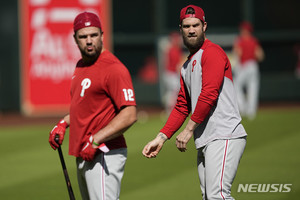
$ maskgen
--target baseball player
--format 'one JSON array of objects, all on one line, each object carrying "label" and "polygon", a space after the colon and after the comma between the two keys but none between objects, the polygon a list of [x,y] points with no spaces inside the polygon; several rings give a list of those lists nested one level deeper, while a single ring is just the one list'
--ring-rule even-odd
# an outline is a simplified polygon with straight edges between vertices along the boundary
[{"label": "baseball player", "polygon": [[74,38],[82,57],[78,62],[75,69],[71,84],[71,94],[70,113],[63,118],[53,129],[50,133],[49,142],[53,149],[57,149],[58,145],[55,141],[55,136],[59,134],[59,144],[62,144],[64,137],[66,128],[70,126],[69,145],[69,154],[76,157],[77,169],[77,176],[82,199],[105,200],[115,200],[119,199],[122,175],[123,176],[127,153],[126,143],[123,134],[136,120],[136,107],[135,96],[130,75],[126,67],[111,53],[103,48],[103,34],[101,24],[97,15],[89,12],[82,12],[74,19]]},{"label": "baseball player", "polygon": [[[245,21],[240,24],[240,35],[235,41],[233,48],[234,55],[237,55],[238,60],[235,69],[234,79],[237,95],[238,103],[241,115],[246,117],[251,120],[255,118],[258,105],[259,91],[259,86],[260,78],[258,62],[262,61],[264,58],[264,53],[257,39],[252,35],[253,29],[252,25],[248,22]],[[247,89],[245,94],[244,89]]]},{"label": "baseball player", "polygon": [[182,42],[181,35],[177,32],[172,32],[169,36],[170,44],[167,50],[165,55],[166,59],[165,66],[164,82],[165,86],[165,94],[164,98],[165,110],[168,115],[169,115],[174,106],[176,102],[178,91],[180,86],[179,82],[180,78],[179,79],[179,74],[182,63],[184,62],[183,57],[184,52],[182,50]]},{"label": "baseball player", "polygon": [[187,144],[193,135],[198,154],[197,159],[198,171],[203,199],[234,199],[231,195],[231,186],[237,171],[238,165],[245,148],[246,142],[246,132],[241,122],[241,118],[239,113],[233,84],[231,66],[229,61],[223,49],[206,38],[207,23],[205,19],[204,11],[200,7],[193,5],[189,5],[181,10],[180,15],[180,29],[185,46],[189,49],[190,54],[181,69],[181,77],[180,81],[181,87],[177,98],[177,102],[166,123],[157,136],[145,146],[142,153],[146,158],[153,158],[157,156],[167,139],[170,139],[175,132],[181,127],[188,116],[191,112],[191,117],[183,130],[176,138],[176,145],[180,152],[185,152],[187,149]]}]

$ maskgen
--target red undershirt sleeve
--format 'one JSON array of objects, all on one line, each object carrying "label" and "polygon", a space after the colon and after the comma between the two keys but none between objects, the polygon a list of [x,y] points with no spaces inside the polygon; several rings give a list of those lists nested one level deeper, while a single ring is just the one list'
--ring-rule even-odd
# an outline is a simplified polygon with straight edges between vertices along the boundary
[{"label": "red undershirt sleeve", "polygon": [[198,98],[198,103],[197,101],[196,107],[190,119],[197,123],[202,123],[209,113],[212,107],[215,105],[218,98],[220,88],[221,88],[224,79],[225,69],[227,65],[228,65],[225,52],[217,47],[209,47],[204,50],[202,57],[202,64],[201,62],[202,70],[202,87],[201,92]]},{"label": "red undershirt sleeve", "polygon": [[160,132],[164,133],[169,139],[173,136],[176,131],[180,128],[189,114],[191,109],[190,102],[190,98],[188,94],[187,90],[184,84],[182,77],[180,77],[180,85],[181,85],[179,93],[177,98],[177,102],[168,119],[165,125],[161,130]]}]

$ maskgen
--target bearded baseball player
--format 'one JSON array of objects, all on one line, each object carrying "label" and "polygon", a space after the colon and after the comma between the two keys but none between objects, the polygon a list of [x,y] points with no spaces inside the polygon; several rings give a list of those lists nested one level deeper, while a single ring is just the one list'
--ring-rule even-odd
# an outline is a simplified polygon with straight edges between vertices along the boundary
[{"label": "bearded baseball player", "polygon": [[189,5],[181,10],[180,15],[180,22],[179,26],[184,42],[190,53],[187,60],[183,65],[181,69],[181,87],[178,95],[177,102],[168,119],[165,125],[158,134],[156,138],[148,143],[143,150],[143,155],[148,158],[153,158],[157,156],[167,139],[170,139],[175,132],[181,127],[188,116],[191,112],[191,117],[183,130],[176,138],[176,145],[180,152],[185,152],[187,149],[187,144],[193,135],[195,143],[198,152],[197,159],[198,171],[203,199],[234,199],[231,195],[231,187],[237,171],[238,165],[245,148],[246,142],[246,131],[242,125],[233,84],[231,66],[229,61],[225,53],[220,46],[216,45],[206,38],[207,23],[205,19],[204,11],[200,7],[193,5]]},{"label": "bearded baseball player", "polygon": [[[50,145],[54,150],[62,144],[67,126],[70,127],[69,144],[69,154],[76,157],[77,169],[77,176],[82,199],[86,200],[90,199],[97,200],[115,200],[119,199],[122,178],[127,157],[127,149],[125,139],[123,134],[136,120],[136,107],[135,96],[130,75],[126,67],[111,53],[103,48],[103,34],[100,20],[97,15],[89,12],[82,12],[74,19],[74,38],[82,57],[78,62],[75,69],[71,84],[71,94],[70,113],[63,118],[53,129],[50,133],[49,140]],[[55,141],[55,135],[59,135],[59,145]]]}]

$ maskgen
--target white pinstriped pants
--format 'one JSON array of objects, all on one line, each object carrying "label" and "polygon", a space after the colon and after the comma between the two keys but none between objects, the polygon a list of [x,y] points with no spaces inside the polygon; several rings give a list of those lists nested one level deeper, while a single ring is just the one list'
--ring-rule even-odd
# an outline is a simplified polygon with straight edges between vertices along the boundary
[{"label": "white pinstriped pants", "polygon": [[80,190],[81,194],[83,200],[119,200],[121,185],[121,180],[123,176],[124,172],[125,164],[127,157],[127,148],[122,148],[118,149],[111,150],[107,153],[101,153],[97,155],[93,161],[89,162],[85,161],[80,157],[76,158],[77,168],[77,177]]},{"label": "white pinstriped pants", "polygon": [[198,167],[198,171],[203,200],[221,200],[234,199],[231,195],[231,187],[237,171],[238,166],[246,145],[246,136],[241,138],[232,139],[226,140],[216,140],[211,142],[204,147],[198,150],[198,158],[197,163]]}]

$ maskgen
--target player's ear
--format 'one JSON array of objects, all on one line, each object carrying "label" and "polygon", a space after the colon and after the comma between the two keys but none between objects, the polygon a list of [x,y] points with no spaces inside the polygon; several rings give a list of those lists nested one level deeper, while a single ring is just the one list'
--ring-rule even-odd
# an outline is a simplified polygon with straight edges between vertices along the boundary
[{"label": "player's ear", "polygon": [[206,32],[207,30],[207,22],[203,22],[203,31]]},{"label": "player's ear", "polygon": [[75,43],[78,44],[76,37],[76,33],[74,33],[73,36]]},{"label": "player's ear", "polygon": [[100,34],[101,34],[100,37],[102,42],[102,44],[104,39],[102,38],[104,38],[102,30]]},{"label": "player's ear", "polygon": [[103,35],[104,33],[100,27],[99,29],[100,39],[102,42],[103,44]]},{"label": "player's ear", "polygon": [[179,26],[180,33],[182,33],[182,25],[180,23]]}]

